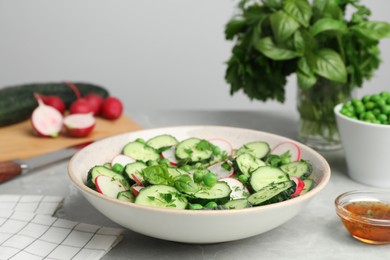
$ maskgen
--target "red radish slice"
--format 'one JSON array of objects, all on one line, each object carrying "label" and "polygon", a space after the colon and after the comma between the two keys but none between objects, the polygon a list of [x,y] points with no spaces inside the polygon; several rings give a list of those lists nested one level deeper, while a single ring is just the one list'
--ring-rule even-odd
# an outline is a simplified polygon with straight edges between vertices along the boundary
[{"label": "red radish slice", "polygon": [[123,166],[124,168],[127,164],[131,163],[136,162],[136,160],[128,156],[123,154],[118,154],[120,155],[116,155],[111,161],[111,165],[114,166],[115,164],[119,164]]},{"label": "red radish slice", "polygon": [[140,190],[144,188],[144,186],[132,186],[131,189],[132,187],[132,191],[135,196],[137,196]]},{"label": "red radish slice", "polygon": [[271,151],[271,154],[280,155],[284,154],[285,152],[290,151],[292,161],[299,161],[301,158],[301,151],[299,147],[295,143],[287,141],[288,142],[283,142],[274,147]]},{"label": "red radish slice", "polygon": [[296,189],[294,193],[290,195],[293,197],[298,196],[299,196],[302,191],[303,190],[305,185],[303,181],[303,180],[298,177],[294,176],[290,176],[290,179],[295,182],[296,186]]},{"label": "red radish slice", "polygon": [[133,179],[137,184],[139,186],[144,187],[144,185],[141,180],[140,180],[136,174],[132,173],[131,175]]},{"label": "red radish slice", "polygon": [[220,138],[213,138],[208,140],[210,143],[220,148],[221,150],[226,152],[228,156],[232,156],[233,154],[233,148],[231,144],[227,140]]},{"label": "red radish slice", "polygon": [[125,186],[118,180],[108,176],[103,175],[99,175],[95,180],[95,185],[98,191],[99,192],[109,197],[113,198],[117,198],[118,193],[126,190]]},{"label": "red radish slice", "polygon": [[94,118],[92,113],[88,113],[90,114],[73,114],[67,115],[64,119],[64,125],[66,130],[66,134],[73,137],[84,137],[89,135],[92,131],[95,126],[96,122],[96,119]]},{"label": "red radish slice", "polygon": [[172,166],[176,166],[178,162],[175,155],[176,148],[177,147],[173,146],[172,147],[162,152],[161,157],[168,160]]},{"label": "red radish slice", "polygon": [[233,199],[237,199],[244,198],[248,197],[249,193],[249,190],[245,187],[243,183],[234,178],[224,178],[219,180],[227,183],[231,189],[232,191],[230,195],[230,198]]},{"label": "red radish slice", "polygon": [[61,113],[56,109],[50,106],[44,104],[42,100],[36,96],[39,105],[34,110],[31,117],[31,123],[34,130],[39,136],[50,137],[57,137],[63,126],[63,117]]},{"label": "red radish slice", "polygon": [[221,165],[226,162],[224,161],[213,164],[207,168],[207,169],[216,175],[217,175],[218,179],[220,179],[230,177],[233,175],[234,171],[233,167],[231,167],[231,170],[227,170],[221,166]]}]

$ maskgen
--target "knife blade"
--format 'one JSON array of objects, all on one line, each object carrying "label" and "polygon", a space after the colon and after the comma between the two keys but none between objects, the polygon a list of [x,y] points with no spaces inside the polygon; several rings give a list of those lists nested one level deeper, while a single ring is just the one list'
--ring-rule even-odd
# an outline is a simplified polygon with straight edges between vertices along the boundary
[{"label": "knife blade", "polygon": [[18,176],[41,168],[64,160],[69,158],[74,155],[77,151],[93,142],[89,141],[84,143],[68,147],[51,152],[45,154],[30,158],[26,159],[17,159],[6,161],[0,162],[0,183],[2,183],[12,179]]}]

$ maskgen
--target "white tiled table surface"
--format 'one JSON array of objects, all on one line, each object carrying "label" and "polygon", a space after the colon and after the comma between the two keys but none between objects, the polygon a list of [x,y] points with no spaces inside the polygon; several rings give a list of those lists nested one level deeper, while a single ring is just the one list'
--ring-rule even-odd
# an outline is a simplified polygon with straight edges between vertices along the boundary
[{"label": "white tiled table surface", "polygon": [[[390,259],[390,245],[378,246],[366,245],[350,237],[342,225],[334,210],[334,200],[336,196],[346,191],[357,189],[375,189],[355,182],[348,178],[343,149],[330,152],[320,152],[328,161],[332,170],[332,175],[330,181],[323,191],[311,201],[302,213],[280,227],[263,234],[243,240],[209,245],[196,245],[171,242],[147,237],[129,230],[125,231],[123,240],[102,259],[276,259],[300,259],[322,259],[326,260],[339,259]],[[136,121],[144,128],[149,128],[180,125],[220,125],[255,129],[285,136],[297,140],[297,115],[295,111],[126,111],[126,114]],[[89,204],[73,186],[67,176],[67,162],[58,164],[0,185],[0,194],[36,194],[61,196],[65,198],[62,207],[54,217],[80,222],[112,227],[119,227],[101,214]]]}]

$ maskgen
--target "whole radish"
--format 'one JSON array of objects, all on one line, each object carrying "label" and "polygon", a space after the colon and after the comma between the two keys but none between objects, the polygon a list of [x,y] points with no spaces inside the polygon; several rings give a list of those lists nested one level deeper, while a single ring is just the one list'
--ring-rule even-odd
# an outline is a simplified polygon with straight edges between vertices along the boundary
[{"label": "whole radish", "polygon": [[78,89],[75,84],[74,84],[70,82],[65,82],[75,93],[77,99],[70,105],[69,112],[71,114],[87,114],[93,112],[93,110],[90,104],[86,99],[82,98]]},{"label": "whole radish", "polygon": [[88,102],[92,109],[93,115],[96,116],[100,114],[104,98],[99,95],[94,93],[90,93],[86,95],[85,94],[84,99]]},{"label": "whole radish", "polygon": [[63,115],[66,109],[66,106],[63,100],[58,96],[53,95],[51,96],[45,96],[41,94],[37,93],[36,92],[35,96],[42,100],[44,104],[52,107],[56,109]]},{"label": "whole radish", "polygon": [[105,98],[102,105],[102,109],[101,113],[104,118],[114,120],[112,119],[116,119],[120,117],[123,111],[123,105],[121,101],[118,98],[114,97],[108,97],[106,98]]}]

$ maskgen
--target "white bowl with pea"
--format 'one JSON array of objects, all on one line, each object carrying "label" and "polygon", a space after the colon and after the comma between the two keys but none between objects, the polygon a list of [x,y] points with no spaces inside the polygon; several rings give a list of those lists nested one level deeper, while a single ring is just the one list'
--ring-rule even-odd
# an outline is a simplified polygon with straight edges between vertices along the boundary
[{"label": "white bowl with pea", "polygon": [[352,179],[360,183],[375,187],[386,188],[390,188],[389,154],[390,144],[390,92],[382,92],[377,94],[367,95],[358,99],[356,98],[349,102],[338,104],[334,109],[337,124],[346,159],[348,174]]},{"label": "white bowl with pea", "polygon": [[[330,168],[327,162],[319,153],[304,145],[288,138],[268,133],[250,129],[216,126],[178,126],[137,131],[114,136],[95,142],[84,148],[71,158],[68,168],[69,176],[72,182],[86,199],[98,210],[108,218],[122,226],[139,233],[160,239],[188,243],[217,243],[238,240],[261,234],[271,230],[289,221],[298,214],[303,214],[306,206],[326,185],[330,178]],[[311,178],[315,184],[312,189],[303,194],[287,200],[266,205],[237,209],[211,210],[201,210],[154,207],[125,201],[110,197],[96,191],[87,186],[89,170],[95,166],[110,160],[123,151],[123,147],[130,142],[139,138],[147,140],[162,134],[172,135],[179,140],[194,137],[209,140],[215,138],[228,140],[233,148],[237,148],[249,142],[261,140],[265,141],[272,147],[277,147],[279,143],[287,142],[299,149],[299,157],[310,162],[312,166]]]}]

